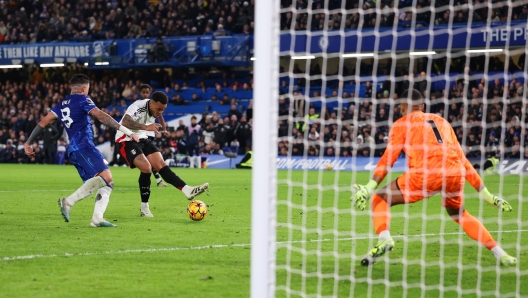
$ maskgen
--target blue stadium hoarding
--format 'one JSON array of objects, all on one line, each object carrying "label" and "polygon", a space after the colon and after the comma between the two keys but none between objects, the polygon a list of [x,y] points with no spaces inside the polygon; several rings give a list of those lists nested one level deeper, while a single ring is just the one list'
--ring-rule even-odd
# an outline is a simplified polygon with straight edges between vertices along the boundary
[{"label": "blue stadium hoarding", "polygon": [[[373,171],[380,158],[378,157],[328,157],[330,156],[318,157],[286,156],[278,156],[276,165],[278,170],[326,170],[326,165],[331,164],[333,170],[363,172],[369,172]],[[528,173],[528,160],[510,159],[506,159],[501,161],[497,168],[497,173],[504,175],[519,175]],[[207,155],[206,168],[234,168],[237,163],[244,157],[241,155],[231,160],[221,155]],[[406,158],[399,158],[390,170],[397,172],[404,172],[408,170]],[[479,158],[469,160],[473,164],[479,164],[483,161]]]},{"label": "blue stadium hoarding", "polygon": [[[418,28],[413,30],[398,28],[395,33],[392,28],[379,28],[379,30],[368,29],[362,30],[348,30],[344,32],[336,31],[318,31],[309,33],[281,34],[280,47],[281,54],[294,53],[309,53],[313,54],[325,52],[330,53],[340,52],[342,46],[345,53],[350,52],[369,52],[395,50],[400,51],[445,49],[449,47],[453,49],[480,48],[503,48],[507,45],[512,46],[525,46],[528,34],[527,21],[515,21],[508,26],[504,23],[493,23],[487,26],[481,24],[472,26],[457,24],[450,27],[443,25],[436,25],[432,31],[427,28]],[[378,37],[378,43],[375,42]]]},{"label": "blue stadium hoarding", "polygon": [[57,62],[57,59],[76,59],[80,62],[86,62],[90,57],[99,56],[108,56],[107,48],[111,41],[107,40],[105,41],[69,43],[42,43],[26,44],[4,45],[0,46],[0,63],[6,65],[24,63],[24,60],[29,59],[33,60],[39,63],[50,63]]},{"label": "blue stadium hoarding", "polygon": [[[326,165],[330,164],[334,170],[355,171],[372,171],[380,158],[353,157],[332,157],[326,156],[322,157],[280,156],[277,159],[277,169],[282,170],[322,170],[326,169]],[[239,156],[231,160],[225,156],[219,155],[207,155],[207,168],[233,168],[237,162],[238,164],[243,157],[244,156]],[[399,172],[406,171],[406,160],[401,157],[394,165],[393,170]]]},{"label": "blue stadium hoarding", "polygon": [[[408,29],[400,26],[394,35],[393,28],[367,29],[362,30],[297,32],[293,35],[287,31],[280,34],[280,50],[283,55],[330,53],[343,52],[367,52],[396,50],[400,51],[433,49],[440,50],[449,47],[453,49],[480,48],[503,48],[507,46],[525,46],[528,34],[527,21],[516,21],[509,23],[475,24],[471,26],[464,24],[455,24],[449,28],[444,25],[434,26],[432,30],[425,28]],[[110,61],[100,67],[118,66],[123,67],[148,66],[149,62],[136,59],[139,45],[153,44],[156,39],[133,39],[103,40],[91,42],[76,42],[0,45],[0,65],[25,64],[28,59],[37,63],[70,62],[75,61],[81,63],[90,62],[91,66],[100,61]],[[168,61],[163,64],[167,66],[187,66],[217,63],[228,66],[250,65],[253,47],[253,36],[241,35],[219,37],[209,36],[168,37],[164,39],[171,54]]]}]

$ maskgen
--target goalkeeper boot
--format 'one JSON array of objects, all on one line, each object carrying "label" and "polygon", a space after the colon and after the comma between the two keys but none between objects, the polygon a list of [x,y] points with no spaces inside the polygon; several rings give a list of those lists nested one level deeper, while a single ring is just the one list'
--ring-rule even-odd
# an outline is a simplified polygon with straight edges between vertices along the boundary
[{"label": "goalkeeper boot", "polygon": [[385,252],[392,251],[395,244],[393,239],[390,237],[385,239],[378,241],[377,245],[373,248],[361,262],[362,267],[363,266],[368,266],[374,264],[378,258],[385,254]]},{"label": "goalkeeper boot", "polygon": [[500,261],[501,265],[506,266],[515,266],[517,263],[517,259],[509,255],[505,254],[500,259]]},{"label": "goalkeeper boot", "polygon": [[101,221],[102,222],[97,222],[97,223],[92,220],[90,223],[90,227],[117,227],[117,225],[115,225],[105,220]]},{"label": "goalkeeper boot", "polygon": [[62,198],[58,200],[58,203],[60,207],[62,216],[65,222],[69,222],[70,220],[70,213],[72,206],[71,206],[67,203],[66,198]]},{"label": "goalkeeper boot", "polygon": [[203,193],[208,189],[209,185],[208,183],[204,183],[204,184],[198,186],[192,187],[191,188],[188,192],[189,193],[185,193],[185,194],[189,201],[190,200],[194,199],[194,198]]}]

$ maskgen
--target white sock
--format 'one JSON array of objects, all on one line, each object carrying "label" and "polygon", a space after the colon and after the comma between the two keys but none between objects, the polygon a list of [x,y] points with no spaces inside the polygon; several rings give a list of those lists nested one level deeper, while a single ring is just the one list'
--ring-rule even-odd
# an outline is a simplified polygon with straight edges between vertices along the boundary
[{"label": "white sock", "polygon": [[390,231],[389,230],[386,230],[382,231],[379,235],[379,239],[380,241],[383,240],[387,239],[391,237],[390,235]]},{"label": "white sock", "polygon": [[104,221],[104,214],[108,205],[111,192],[112,192],[112,188],[108,186],[104,186],[98,190],[96,197],[95,202],[94,212],[92,220],[97,223]]},{"label": "white sock", "polygon": [[92,178],[88,180],[72,194],[68,197],[67,197],[66,201],[68,205],[72,206],[77,202],[85,198],[90,195],[96,190],[106,185],[106,184],[105,180],[101,177],[97,176]]},{"label": "white sock", "polygon": [[498,245],[491,249],[491,251],[495,257],[496,257],[499,261],[502,256],[508,254]]},{"label": "white sock", "polygon": [[186,185],[182,188],[182,192],[186,195],[190,193],[192,189],[193,188],[187,185]]},{"label": "white sock", "polygon": [[157,183],[159,183],[163,180],[161,178],[156,178]]},{"label": "white sock", "polygon": [[149,209],[149,203],[147,202],[142,202],[141,204],[141,208],[142,210]]},{"label": "white sock", "polygon": [[196,160],[195,162],[197,166],[197,168],[201,168],[201,156],[196,156],[196,158],[195,156]]},{"label": "white sock", "polygon": [[194,168],[195,160],[193,156],[189,156],[189,159],[188,157],[190,165],[189,166],[190,168]]}]

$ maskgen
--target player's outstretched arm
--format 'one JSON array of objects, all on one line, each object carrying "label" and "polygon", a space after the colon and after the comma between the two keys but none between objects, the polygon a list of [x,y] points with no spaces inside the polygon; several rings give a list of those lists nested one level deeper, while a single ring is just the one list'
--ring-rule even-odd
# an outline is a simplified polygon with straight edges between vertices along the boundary
[{"label": "player's outstretched arm", "polygon": [[502,211],[508,211],[508,212],[512,211],[511,205],[505,200],[496,196],[489,192],[489,191],[485,185],[477,172],[474,168],[472,164],[463,155],[464,161],[465,159],[464,165],[466,170],[466,174],[465,179],[477,190],[479,194],[479,198],[489,204],[498,208]]},{"label": "player's outstretched arm", "polygon": [[354,191],[353,197],[354,205],[360,210],[364,210],[371,195],[372,195],[379,184],[375,179],[371,179],[366,185],[354,184],[353,187],[353,193]]},{"label": "player's outstretched arm", "polygon": [[[461,147],[459,145],[458,152],[459,156],[463,163],[464,167],[466,171],[465,178],[475,190],[477,190],[479,194],[479,198],[489,204],[498,208],[502,211],[512,211],[511,205],[505,200],[496,196],[489,192],[487,188],[484,184],[480,176],[473,166],[466,157]],[[453,130],[452,136],[456,141],[456,136]]]},{"label": "player's outstretched arm", "polygon": [[125,114],[122,121],[122,125],[130,129],[137,130],[144,130],[158,132],[162,126],[158,123],[153,123],[149,125],[142,124],[134,120],[130,115],[126,114]]},{"label": "player's outstretched arm", "polygon": [[57,116],[53,113],[49,112],[37,125],[34,129],[24,145],[25,154],[32,158],[34,155],[33,149],[31,145],[42,132],[44,128],[53,123],[57,120]]},{"label": "player's outstretched arm", "polygon": [[106,126],[109,127],[119,130],[128,136],[133,140],[137,142],[139,141],[138,137],[131,131],[127,128],[125,126],[121,125],[116,121],[111,116],[97,108],[95,108],[90,111],[90,115],[94,116],[96,118],[102,123]]},{"label": "player's outstretched arm", "polygon": [[511,212],[513,209],[509,202],[495,195],[494,195],[488,191],[484,184],[482,184],[482,188],[479,192],[479,198],[483,200],[490,205],[494,206],[503,211]]},{"label": "player's outstretched arm", "polygon": [[378,162],[372,178],[366,185],[353,184],[353,198],[354,204],[358,209],[363,210],[365,209],[368,201],[378,186],[384,179],[387,174],[389,169],[393,166],[403,149],[405,142],[405,133],[402,128],[394,125],[389,134],[389,142],[383,155]]}]

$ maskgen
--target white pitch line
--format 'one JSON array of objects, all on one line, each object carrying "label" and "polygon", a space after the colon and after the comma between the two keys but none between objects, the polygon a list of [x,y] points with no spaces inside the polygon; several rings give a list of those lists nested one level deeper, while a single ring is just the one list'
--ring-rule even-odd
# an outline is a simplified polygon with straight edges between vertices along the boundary
[{"label": "white pitch line", "polygon": [[[135,253],[147,253],[173,251],[186,251],[225,248],[234,247],[249,247],[251,244],[218,244],[214,245],[197,246],[187,247],[179,247],[157,248],[143,249],[123,250],[119,250],[100,252],[82,252],[76,253],[50,254],[45,255],[41,254],[6,257],[1,257],[0,260],[5,261],[11,261],[43,258],[66,257],[82,256],[103,255]],[[451,235],[462,235],[466,233],[462,232],[449,232],[447,233],[432,233],[408,235],[407,236],[403,235],[392,236],[393,238],[416,237],[425,237]],[[278,245],[285,244],[307,243],[326,242],[335,241],[335,239],[322,239],[320,240],[298,240],[277,242]],[[337,241],[364,240],[377,238],[374,236],[363,236],[361,237],[356,237],[338,238]],[[488,231],[491,233],[521,233],[528,232],[528,230],[507,230],[503,231]]]},{"label": "white pitch line", "polygon": [[[73,192],[76,190],[74,189],[68,189],[56,190],[52,190],[46,189],[48,190],[0,190],[0,193],[5,193],[24,192]],[[140,188],[115,188],[112,190],[137,190]]]}]

